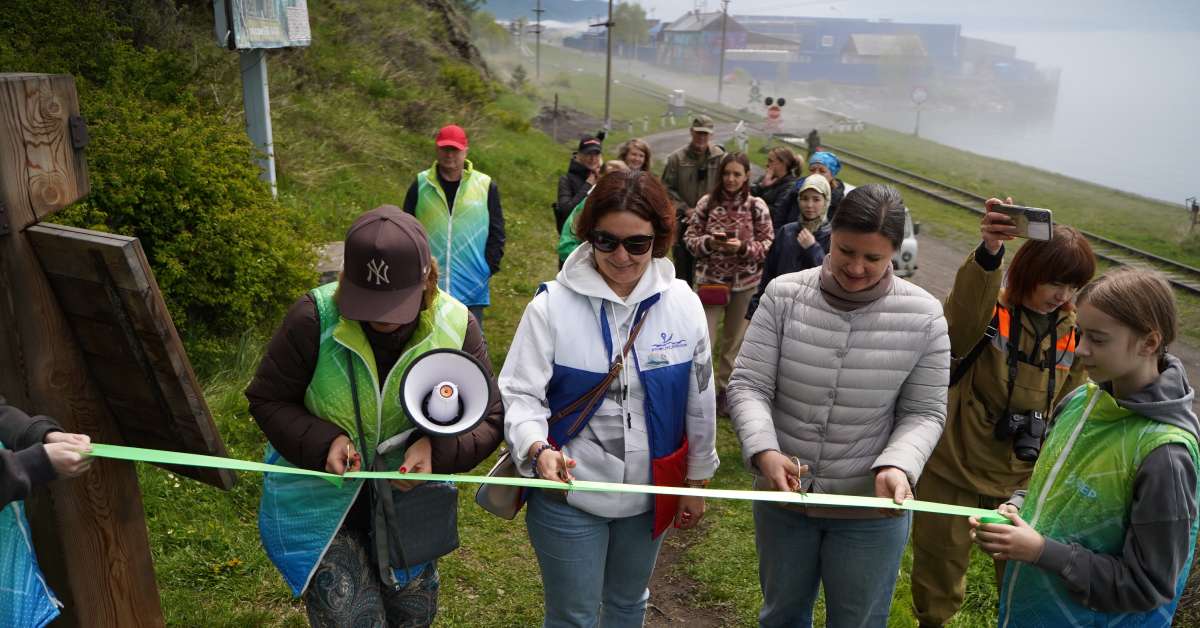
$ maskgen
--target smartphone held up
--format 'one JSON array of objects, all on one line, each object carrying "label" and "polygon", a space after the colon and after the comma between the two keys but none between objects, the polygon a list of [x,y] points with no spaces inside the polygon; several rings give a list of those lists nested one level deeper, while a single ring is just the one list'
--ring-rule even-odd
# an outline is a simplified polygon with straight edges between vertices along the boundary
[{"label": "smartphone held up", "polygon": [[1007,215],[1016,227],[1016,231],[1013,235],[1034,240],[1050,240],[1052,232],[1052,211],[1047,209],[1004,204],[992,205],[988,210]]}]

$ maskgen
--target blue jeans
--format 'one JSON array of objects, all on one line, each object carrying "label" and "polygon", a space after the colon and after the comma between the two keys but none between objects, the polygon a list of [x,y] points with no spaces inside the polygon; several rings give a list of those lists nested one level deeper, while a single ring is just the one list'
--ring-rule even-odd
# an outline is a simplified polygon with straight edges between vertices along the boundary
[{"label": "blue jeans", "polygon": [[759,617],[760,627],[812,627],[814,608],[820,585],[824,586],[826,606],[826,625],[837,628],[886,627],[899,567],[910,529],[911,513],[906,511],[902,516],[873,519],[839,519],[815,517],[763,502],[756,502],[753,507],[760,578],[764,601]]},{"label": "blue jeans", "polygon": [[590,628],[600,625],[609,628],[642,626],[649,597],[648,584],[664,535],[652,539],[653,511],[630,517],[613,519],[592,515],[533,489],[530,496],[526,518],[527,530],[539,562],[544,590],[545,617],[543,625],[547,628],[571,627]]}]

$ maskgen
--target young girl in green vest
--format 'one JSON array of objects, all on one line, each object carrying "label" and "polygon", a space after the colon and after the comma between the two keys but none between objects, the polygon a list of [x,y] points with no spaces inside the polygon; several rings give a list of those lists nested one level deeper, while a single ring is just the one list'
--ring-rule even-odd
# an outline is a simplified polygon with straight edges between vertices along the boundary
[{"label": "young girl in green vest", "polygon": [[1000,593],[999,626],[1169,626],[1188,576],[1197,534],[1197,418],[1192,409],[1194,394],[1181,361],[1165,351],[1177,332],[1177,315],[1172,290],[1162,275],[1125,268],[1105,275],[1079,292],[1077,311],[1082,336],[1076,352],[1094,381],[1077,389],[1058,406],[1026,492],[1021,490],[999,509],[1013,525],[972,523],[974,541],[993,558],[1008,561]]}]

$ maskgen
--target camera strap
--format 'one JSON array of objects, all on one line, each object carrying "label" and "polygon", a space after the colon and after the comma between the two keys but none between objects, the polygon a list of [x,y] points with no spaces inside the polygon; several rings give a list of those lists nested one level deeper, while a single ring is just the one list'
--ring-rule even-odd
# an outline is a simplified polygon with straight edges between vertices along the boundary
[{"label": "camera strap", "polygon": [[[1027,356],[1023,356],[1019,349],[1019,342],[1022,329],[1022,315],[1024,311],[1024,307],[1017,307],[1014,312],[1008,336],[1006,362],[1008,374],[1006,404],[1002,417],[1008,416],[1018,374],[1018,362],[1023,361],[1048,371],[1048,380],[1045,416],[1049,417],[1052,411],[1056,385],[1056,364],[1058,360],[1057,337],[1057,320],[1050,321],[1050,328],[1048,333],[1050,341],[1049,349],[1044,352],[1040,364],[1036,362]],[[1035,341],[1035,353],[1040,341],[1039,337]]]}]

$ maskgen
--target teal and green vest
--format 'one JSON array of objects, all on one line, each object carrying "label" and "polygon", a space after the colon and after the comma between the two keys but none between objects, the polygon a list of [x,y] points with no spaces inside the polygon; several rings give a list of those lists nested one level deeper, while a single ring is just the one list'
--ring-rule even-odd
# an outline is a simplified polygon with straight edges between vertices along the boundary
[{"label": "teal and green vest", "polygon": [[[38,565],[33,546],[30,528],[23,509],[23,501],[13,501],[0,508],[0,625],[40,627],[47,624],[58,616],[61,604],[55,597],[46,583]],[[5,447],[0,442],[0,450]]]},{"label": "teal and green vest", "polygon": [[[353,367],[367,451],[361,451],[364,470],[372,464],[377,444],[408,429],[412,424],[399,402],[399,388],[405,370],[414,359],[431,350],[441,348],[461,349],[466,335],[468,309],[445,292],[440,292],[431,307],[421,311],[413,337],[389,373],[378,374],[373,352],[360,323],[342,318],[332,297],[337,287],[336,281],[312,290],[320,321],[320,341],[317,364],[303,402],[309,412],[340,427],[361,450],[348,372]],[[309,476],[269,473],[264,475],[264,488],[259,511],[259,530],[266,551],[297,597],[302,594],[328,546],[358,495],[364,480],[347,480],[338,488],[324,480]],[[293,466],[268,444],[265,462]],[[383,463],[389,468],[399,468],[405,452],[396,449]]]},{"label": "teal and green vest", "polygon": [[[1121,553],[1129,523],[1135,477],[1144,459],[1158,447],[1170,444],[1186,445],[1195,464],[1200,460],[1196,438],[1191,432],[1129,412],[1093,382],[1075,391],[1056,418],[1035,467],[1020,516],[1045,537],[1064,543],[1077,543],[1094,552],[1116,555]],[[1031,565],[1010,560],[1000,593],[1000,627],[1037,626],[1169,626],[1188,574],[1187,567],[1178,576],[1175,599],[1167,605],[1142,613],[1109,614],[1090,610],[1072,599],[1060,577]],[[1198,526],[1193,523],[1190,544],[1194,548]]]},{"label": "teal and green vest", "polygon": [[485,255],[490,226],[488,199],[491,177],[474,169],[468,160],[454,200],[452,215],[444,190],[438,181],[436,165],[417,175],[418,191],[415,216],[423,225],[429,237],[432,254],[440,269],[439,287],[468,306],[486,306],[490,304],[489,286],[491,273]]}]

